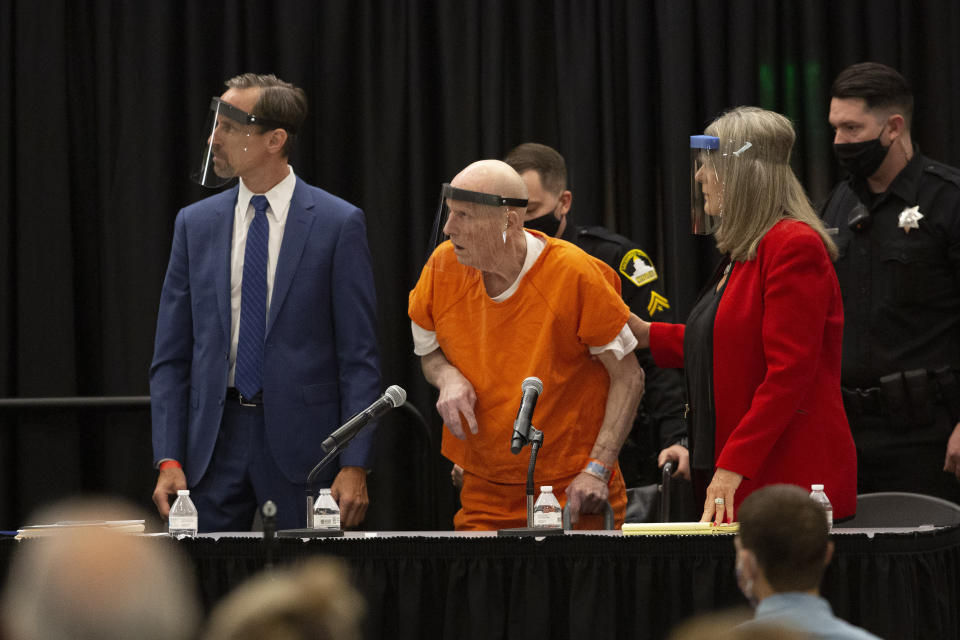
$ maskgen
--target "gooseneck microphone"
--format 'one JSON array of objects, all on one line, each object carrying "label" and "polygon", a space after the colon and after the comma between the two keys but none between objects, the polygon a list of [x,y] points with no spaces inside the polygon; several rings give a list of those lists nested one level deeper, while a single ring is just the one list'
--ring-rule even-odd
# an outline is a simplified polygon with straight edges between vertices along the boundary
[{"label": "gooseneck microphone", "polygon": [[522,401],[515,420],[511,446],[511,453],[518,454],[528,441],[532,418],[538,398],[543,389],[542,381],[536,377],[528,377],[521,383],[522,395]]},{"label": "gooseneck microphone", "polygon": [[328,453],[336,447],[344,445],[359,433],[368,423],[386,413],[392,409],[400,406],[406,401],[406,391],[398,385],[392,385],[386,389],[383,395],[366,409],[350,418],[347,422],[333,432],[321,445],[323,451]]}]

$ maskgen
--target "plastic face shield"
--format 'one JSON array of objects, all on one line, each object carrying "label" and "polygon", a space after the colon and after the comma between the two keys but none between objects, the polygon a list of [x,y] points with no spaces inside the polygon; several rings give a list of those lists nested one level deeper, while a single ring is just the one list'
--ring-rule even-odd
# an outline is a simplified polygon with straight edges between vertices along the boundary
[{"label": "plastic face shield", "polygon": [[461,264],[484,271],[494,270],[506,257],[506,233],[509,208],[524,209],[527,204],[527,199],[507,198],[502,196],[452,187],[449,183],[444,182],[432,232],[431,249],[448,240],[452,243],[457,259]]},{"label": "plastic face shield", "polygon": [[235,162],[246,152],[247,140],[251,135],[258,134],[265,128],[286,128],[281,124],[246,112],[222,100],[218,97],[213,97],[210,104],[210,110],[203,131],[206,135],[197,171],[191,174],[192,179],[203,186],[215,188],[225,184],[237,176]]},{"label": "plastic face shield", "polygon": [[712,235],[720,225],[722,206],[721,196],[722,186],[716,167],[719,156],[719,138],[705,135],[695,135],[690,137],[691,179],[691,230],[694,235]]}]

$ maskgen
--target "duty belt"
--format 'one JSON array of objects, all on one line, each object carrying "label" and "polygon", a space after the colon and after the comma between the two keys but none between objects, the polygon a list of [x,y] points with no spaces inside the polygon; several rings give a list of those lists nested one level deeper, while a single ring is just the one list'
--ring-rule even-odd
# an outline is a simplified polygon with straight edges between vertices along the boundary
[{"label": "duty belt", "polygon": [[945,406],[954,422],[960,419],[960,382],[954,369],[950,367],[944,367],[933,371],[919,369],[900,372],[881,377],[879,386],[864,388],[841,388],[844,405],[848,415],[858,415],[887,417],[899,424],[925,424],[933,420],[935,405]]},{"label": "duty belt", "polygon": [[848,413],[860,415],[885,416],[889,414],[889,410],[881,388],[877,387],[863,388],[851,388],[841,387],[844,405]]}]

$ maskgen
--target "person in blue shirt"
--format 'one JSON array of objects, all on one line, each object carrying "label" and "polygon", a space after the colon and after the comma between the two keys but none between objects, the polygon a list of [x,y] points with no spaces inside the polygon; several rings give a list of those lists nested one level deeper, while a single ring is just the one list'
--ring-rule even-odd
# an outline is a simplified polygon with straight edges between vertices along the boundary
[{"label": "person in blue shirt", "polygon": [[765,626],[777,625],[804,633],[817,640],[878,640],[876,636],[835,616],[828,601],[818,595],[823,574],[833,555],[834,545],[830,540],[825,510],[802,489],[794,485],[776,484],[759,489],[745,499],[738,513],[740,526],[735,542],[737,552],[736,569],[738,585],[755,610],[754,618],[739,626],[745,629],[759,625]]}]

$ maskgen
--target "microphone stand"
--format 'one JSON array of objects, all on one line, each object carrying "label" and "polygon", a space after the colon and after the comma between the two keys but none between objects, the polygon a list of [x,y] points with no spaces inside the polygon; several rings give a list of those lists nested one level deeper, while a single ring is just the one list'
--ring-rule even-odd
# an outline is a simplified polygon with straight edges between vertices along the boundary
[{"label": "microphone stand", "polygon": [[531,444],[531,450],[528,468],[526,486],[527,528],[533,528],[534,524],[534,497],[535,493],[534,472],[537,456],[543,441],[543,433],[531,424],[528,439]]},{"label": "microphone stand", "polygon": [[534,474],[537,456],[543,442],[543,433],[531,424],[526,438],[522,446],[531,443],[531,451],[527,474],[526,489],[527,527],[503,529],[498,530],[498,536],[532,536],[536,537],[563,534],[563,528],[534,528],[534,493],[535,487]]},{"label": "microphone stand", "polygon": [[336,530],[314,529],[311,525],[313,514],[313,508],[316,479],[320,472],[330,464],[349,443],[353,436],[347,440],[334,446],[326,455],[310,472],[307,476],[305,494],[306,518],[307,527],[302,529],[291,529],[277,531],[277,537],[304,538],[333,537],[340,537],[344,535],[342,530]]}]

